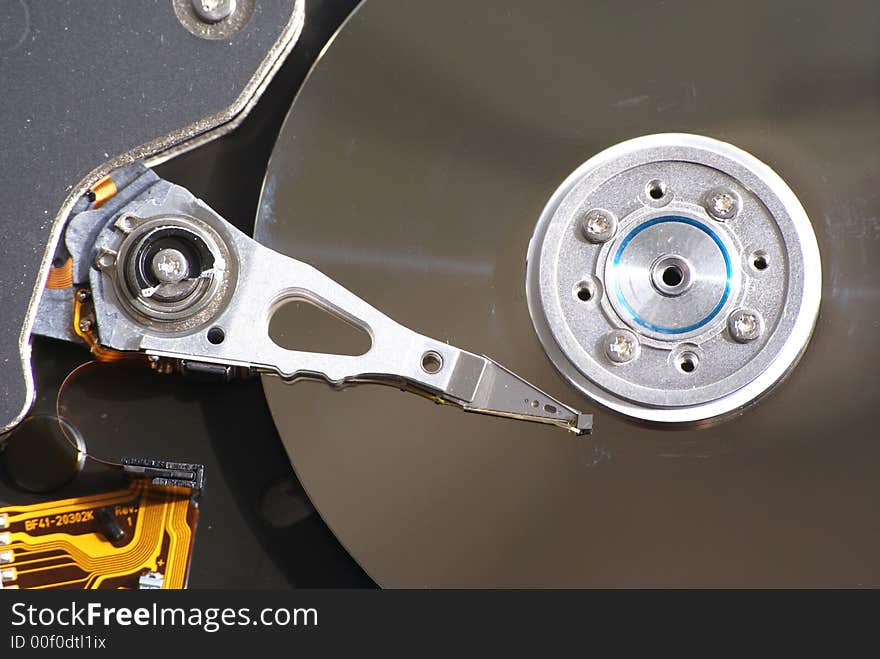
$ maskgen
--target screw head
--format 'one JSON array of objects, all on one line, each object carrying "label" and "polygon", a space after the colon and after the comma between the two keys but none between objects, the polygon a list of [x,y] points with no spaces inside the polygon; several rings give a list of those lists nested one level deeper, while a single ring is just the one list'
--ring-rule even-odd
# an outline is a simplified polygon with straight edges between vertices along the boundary
[{"label": "screw head", "polygon": [[614,330],[606,335],[604,341],[605,354],[612,363],[619,364],[624,364],[633,360],[639,356],[640,352],[640,344],[637,337],[633,333],[626,330]]},{"label": "screw head", "polygon": [[594,243],[603,243],[608,241],[616,234],[618,224],[617,219],[613,213],[602,209],[592,209],[585,216],[582,223],[582,230],[586,239]]},{"label": "screw head", "polygon": [[729,220],[734,218],[738,214],[741,204],[740,196],[735,192],[727,188],[717,188],[706,194],[704,200],[704,205],[708,213],[714,218],[720,220]]},{"label": "screw head", "polygon": [[86,332],[90,330],[92,325],[91,321],[87,319],[82,319],[79,323],[79,330],[82,332]]},{"label": "screw head", "polygon": [[763,334],[764,326],[763,320],[760,314],[756,311],[745,309],[739,309],[732,312],[728,319],[728,329],[732,338],[738,342],[745,343],[752,341],[758,338]]},{"label": "screw head", "polygon": [[81,302],[86,301],[90,296],[89,291],[85,289],[81,289],[76,292],[76,299]]},{"label": "screw head", "polygon": [[165,284],[171,284],[180,282],[188,275],[189,265],[183,253],[178,250],[171,248],[165,248],[156,253],[152,260],[151,266],[154,274],[160,283]]},{"label": "screw head", "polygon": [[197,17],[204,22],[209,23],[217,23],[227,18],[235,11],[236,5],[236,0],[192,0],[192,7]]}]

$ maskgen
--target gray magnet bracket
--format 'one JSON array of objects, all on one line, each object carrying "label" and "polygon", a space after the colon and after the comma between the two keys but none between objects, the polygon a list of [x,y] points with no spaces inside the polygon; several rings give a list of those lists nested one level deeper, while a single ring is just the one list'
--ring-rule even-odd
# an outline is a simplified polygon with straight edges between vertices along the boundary
[{"label": "gray magnet bracket", "polygon": [[618,412],[647,421],[677,423],[710,419],[744,407],[782,379],[795,365],[807,345],[817,317],[821,294],[821,263],[815,236],[805,211],[787,184],[764,163],[734,146],[706,137],[684,134],[659,134],[633,139],[607,149],[584,163],[564,181],[545,206],[528,249],[527,294],[532,321],[545,351],[563,376],[595,401]]}]

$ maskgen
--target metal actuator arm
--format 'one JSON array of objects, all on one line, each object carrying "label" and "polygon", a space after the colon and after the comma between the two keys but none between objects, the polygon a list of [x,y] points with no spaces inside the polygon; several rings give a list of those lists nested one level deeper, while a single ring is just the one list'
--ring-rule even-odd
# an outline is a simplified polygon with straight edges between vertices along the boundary
[{"label": "metal actuator arm", "polygon": [[[70,219],[64,241],[74,261],[73,282],[90,284],[97,341],[104,350],[145,353],[153,358],[233,366],[276,375],[289,382],[304,378],[322,379],[337,387],[358,383],[376,383],[396,386],[469,411],[557,425],[581,435],[590,432],[593,419],[557,401],[492,360],[430,338],[402,326],[312,266],[270,250],[236,229],[185,189],[158,178],[154,173],[138,165],[112,175],[118,192],[97,209],[92,202]],[[279,306],[292,300],[305,300],[366,331],[372,346],[362,355],[328,354],[287,349],[276,344],[269,335],[269,321]]]}]

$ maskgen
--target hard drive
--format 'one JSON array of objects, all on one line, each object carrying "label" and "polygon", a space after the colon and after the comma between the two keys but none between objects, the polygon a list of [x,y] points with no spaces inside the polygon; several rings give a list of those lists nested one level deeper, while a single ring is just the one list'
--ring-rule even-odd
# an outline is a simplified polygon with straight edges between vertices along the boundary
[{"label": "hard drive", "polygon": [[[2,160],[13,190],[31,186],[4,213],[5,263],[4,474],[0,510],[145,485],[184,493],[199,519],[188,577],[190,587],[366,586],[403,587],[863,587],[878,584],[877,455],[878,264],[880,159],[878,9],[870,2],[578,2],[367,0],[359,3],[181,2],[156,2],[149,17],[120,14],[110,80],[71,97],[22,83],[35,73],[21,48],[43,49],[40,27],[54,24],[52,15],[28,15],[24,30],[0,42],[11,94],[0,115],[13,146]],[[131,583],[164,584],[161,566],[138,564]],[[28,538],[15,535],[11,560],[24,570]],[[41,109],[64,96],[69,118]],[[105,518],[81,532],[115,534]],[[167,37],[167,59],[144,57]],[[58,40],[87,63],[97,54]]]}]

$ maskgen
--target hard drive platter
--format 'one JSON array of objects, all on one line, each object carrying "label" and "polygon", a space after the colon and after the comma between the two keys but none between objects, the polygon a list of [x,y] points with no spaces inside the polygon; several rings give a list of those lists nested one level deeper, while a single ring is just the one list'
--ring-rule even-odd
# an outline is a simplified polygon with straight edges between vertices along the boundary
[{"label": "hard drive platter", "polygon": [[[33,105],[0,104],[12,148],[35,153],[51,144],[59,153],[28,205],[17,196],[7,213],[51,212],[19,233],[10,219],[0,301],[8,312],[1,399],[0,522],[13,525],[0,587],[37,583],[25,563],[46,541],[39,519],[73,520],[62,539],[79,563],[39,577],[41,587],[301,586],[466,587],[862,587],[880,580],[877,459],[880,214],[879,8],[870,2],[506,1],[172,2],[153,18],[153,33],[138,31],[147,18],[119,13],[119,33],[129,35],[105,83],[116,90],[101,106],[71,105],[78,131],[101,137],[79,144],[58,117],[32,112],[43,147],[23,128],[26,110],[67,89],[30,70],[0,32],[0,50],[12,90]],[[135,501],[174,511],[183,541],[173,545],[151,536],[147,558],[129,560],[150,516],[129,518]],[[125,60],[147,80],[165,80],[186,59],[195,62],[190,91],[171,104],[172,85],[127,87]],[[117,562],[71,579],[87,551],[108,549]],[[162,58],[136,56],[159,32],[170,37]],[[26,171],[11,156],[2,163],[7,182]],[[69,20],[83,44],[93,19]],[[15,240],[38,245],[27,263]],[[36,11],[33,26],[54,24]]]},{"label": "hard drive platter", "polygon": [[[872,248],[877,236],[875,176],[880,169],[875,8],[869,4],[731,3],[549,2],[373,2],[362,3],[328,46],[294,102],[269,164],[254,235],[275,250],[311,262],[404,324],[488,354],[567,403],[597,411],[594,434],[588,439],[568,438],[549,428],[452,413],[384,389],[355,388],[340,395],[318,384],[287,386],[265,378],[269,406],[298,476],[327,523],[367,572],[382,586],[838,585],[877,582],[877,545],[865,529],[874,527],[876,404],[880,387],[870,365],[876,362],[878,264]],[[556,189],[583,162],[614,144],[656,133],[685,133],[715,138],[743,149],[771,166],[796,193],[812,222],[821,255],[822,308],[811,344],[786,381],[759,401],[707,427],[658,427],[595,406],[556,372],[536,335],[526,298],[526,260],[535,225]],[[709,347],[699,367],[709,369],[716,351]]]}]

